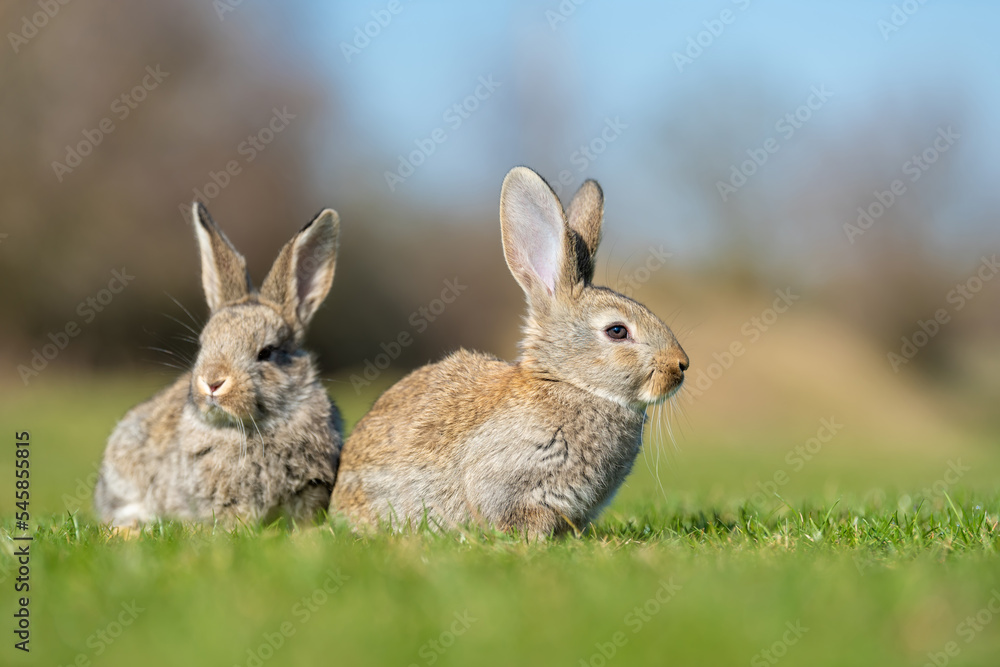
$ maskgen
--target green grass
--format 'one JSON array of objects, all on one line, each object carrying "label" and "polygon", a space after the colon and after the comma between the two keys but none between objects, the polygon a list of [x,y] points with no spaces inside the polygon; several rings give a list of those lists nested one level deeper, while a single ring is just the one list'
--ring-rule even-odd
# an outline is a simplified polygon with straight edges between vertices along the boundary
[{"label": "green grass", "polygon": [[[32,653],[26,656],[11,648],[14,576],[12,498],[0,498],[0,582],[6,644],[0,650],[0,664],[187,665],[770,665],[924,665],[930,652],[951,665],[996,665],[1000,649],[1000,616],[988,608],[995,590],[1000,602],[1000,488],[996,455],[983,439],[913,450],[934,453],[898,457],[857,435],[836,440],[773,495],[750,500],[758,485],[784,467],[784,453],[810,435],[809,429],[747,434],[738,449],[721,443],[727,436],[708,432],[682,439],[682,454],[661,455],[659,482],[654,478],[655,452],[640,463],[611,509],[582,535],[542,544],[472,528],[447,534],[355,535],[336,518],[317,528],[245,527],[231,532],[169,522],[148,527],[134,540],[112,535],[89,515],[89,474],[116,419],[151,387],[116,379],[91,379],[84,392],[78,383],[54,381],[33,392],[10,392],[0,404],[0,418],[9,429],[31,429],[33,528],[31,572]],[[353,423],[371,397],[353,397],[348,384],[332,383],[331,389]],[[956,456],[972,468],[957,484],[925,494]],[[252,654],[283,631],[288,634],[270,658],[257,662]],[[117,635],[124,604],[142,612]],[[11,457],[3,457],[0,478],[12,479]],[[952,641],[957,657],[941,654]]]}]

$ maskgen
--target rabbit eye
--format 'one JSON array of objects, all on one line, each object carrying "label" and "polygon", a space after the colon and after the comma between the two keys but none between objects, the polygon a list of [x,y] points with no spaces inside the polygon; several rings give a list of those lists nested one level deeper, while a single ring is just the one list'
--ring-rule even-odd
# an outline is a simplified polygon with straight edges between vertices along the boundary
[{"label": "rabbit eye", "polygon": [[618,324],[613,324],[605,329],[606,335],[613,340],[626,340],[629,336],[629,331],[624,325]]},{"label": "rabbit eye", "polygon": [[276,351],[276,347],[272,345],[268,345],[260,350],[257,356],[257,361],[261,362],[268,361],[272,359]]}]

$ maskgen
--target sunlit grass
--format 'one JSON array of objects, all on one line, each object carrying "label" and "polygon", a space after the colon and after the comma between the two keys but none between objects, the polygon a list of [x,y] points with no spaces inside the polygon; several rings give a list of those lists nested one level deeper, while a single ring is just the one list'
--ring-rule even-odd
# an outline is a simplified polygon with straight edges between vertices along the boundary
[{"label": "sunlit grass", "polygon": [[[1000,650],[1000,617],[970,635],[964,619],[983,613],[1000,584],[1000,495],[996,459],[977,439],[951,444],[933,456],[901,458],[858,436],[838,438],[799,471],[789,467],[784,455],[809,435],[809,428],[734,436],[706,430],[680,435],[679,448],[660,451],[659,483],[642,457],[610,510],[581,534],[546,542],[530,542],[517,535],[466,527],[455,531],[355,534],[336,516],[317,527],[243,526],[231,530],[162,521],[126,538],[95,522],[89,510],[90,475],[116,419],[158,385],[113,378],[98,378],[9,393],[0,404],[0,415],[10,428],[32,430],[32,514],[31,573],[32,653],[26,656],[5,645],[2,664],[211,665],[502,665],[771,664],[763,651],[789,665],[922,665],[952,641],[961,651],[951,665],[993,665]],[[0,586],[11,592],[16,574],[12,496],[0,499]],[[352,424],[373,399],[336,380],[328,385]],[[969,469],[956,484],[934,486],[957,455]],[[774,494],[760,491],[779,469],[790,475]],[[781,644],[789,625],[809,629],[793,643]],[[3,596],[2,617],[12,619],[14,594]],[[0,460],[0,476],[12,478],[12,460]]]}]

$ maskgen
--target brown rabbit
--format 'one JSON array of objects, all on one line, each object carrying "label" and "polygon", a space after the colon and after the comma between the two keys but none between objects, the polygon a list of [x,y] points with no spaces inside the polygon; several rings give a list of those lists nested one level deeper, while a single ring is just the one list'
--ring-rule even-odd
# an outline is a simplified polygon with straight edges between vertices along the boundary
[{"label": "brown rabbit", "polygon": [[211,314],[200,336],[200,348],[193,369],[159,394],[129,411],[110,436],[95,491],[95,507],[100,519],[121,527],[162,518],[270,521],[284,514],[295,520],[312,520],[327,508],[335,479],[342,440],[341,416],[324,391],[311,355],[300,348],[307,325],[332,286],[338,245],[339,219],[333,210],[323,211],[284,246],[258,293],[251,284],[245,261],[198,203],[192,213],[202,261],[202,281]]},{"label": "brown rabbit", "polygon": [[640,448],[646,406],[669,398],[681,385],[689,361],[670,329],[644,306],[607,288],[591,285],[603,214],[603,195],[596,181],[585,182],[566,211],[545,181],[527,167],[511,169],[502,186],[500,212],[503,246],[508,266],[528,298],[528,311],[519,361],[511,364],[483,354],[460,351],[437,363],[416,370],[387,391],[359,423],[344,447],[332,507],[359,524],[387,521],[395,528],[423,521],[444,526],[474,520],[540,537],[585,527],[608,504],[631,469]]}]

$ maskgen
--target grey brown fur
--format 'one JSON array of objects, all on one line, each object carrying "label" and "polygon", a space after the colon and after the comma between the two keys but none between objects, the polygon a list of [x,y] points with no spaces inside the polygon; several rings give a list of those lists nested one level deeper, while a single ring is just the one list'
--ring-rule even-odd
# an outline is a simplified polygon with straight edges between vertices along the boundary
[{"label": "grey brown fur", "polygon": [[122,527],[161,518],[266,522],[285,514],[295,520],[313,520],[327,508],[336,476],[342,440],[341,417],[320,383],[311,354],[300,348],[307,325],[332,285],[340,224],[336,212],[327,209],[303,228],[283,249],[258,293],[251,284],[244,260],[199,204],[195,206],[193,217],[202,260],[202,282],[212,314],[200,335],[200,348],[194,367],[161,393],[132,409],[120,422],[109,439],[95,492],[95,507],[100,519]]},{"label": "grey brown fur", "polygon": [[[540,537],[582,528],[601,512],[626,478],[640,449],[646,405],[668,399],[681,385],[689,361],[669,328],[644,306],[614,291],[591,284],[603,215],[603,194],[595,181],[584,183],[566,212],[542,177],[521,166],[508,173],[502,189],[500,214],[504,251],[510,270],[526,294],[529,306],[519,360],[514,364],[464,350],[413,372],[382,395],[345,443],[331,509],[341,511],[359,526],[384,521],[396,528],[427,521],[445,527],[471,520]],[[614,340],[615,324],[627,328],[627,339]]]}]

